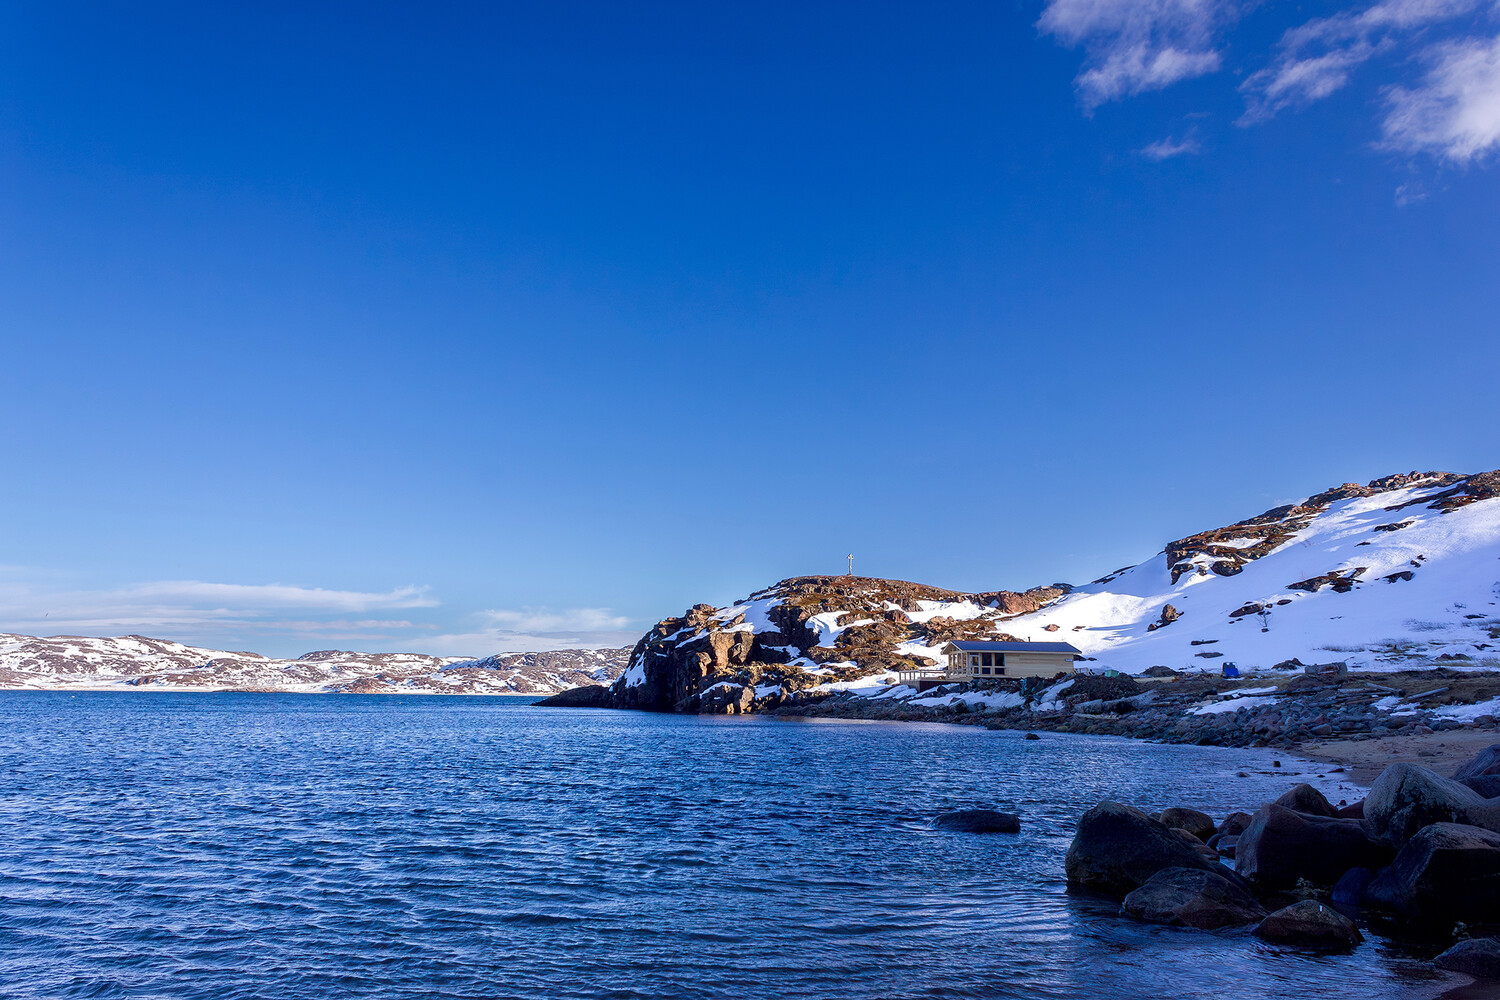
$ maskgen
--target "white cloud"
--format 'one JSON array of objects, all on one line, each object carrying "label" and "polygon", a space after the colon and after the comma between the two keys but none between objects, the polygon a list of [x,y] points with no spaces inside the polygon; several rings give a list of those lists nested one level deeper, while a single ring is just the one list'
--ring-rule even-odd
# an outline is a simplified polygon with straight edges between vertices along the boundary
[{"label": "white cloud", "polygon": [[1420,182],[1412,181],[1398,185],[1394,193],[1395,204],[1400,208],[1426,200],[1428,193],[1425,187]]},{"label": "white cloud", "polygon": [[1084,47],[1087,58],[1086,68],[1075,80],[1083,105],[1090,108],[1127,96],[1164,87],[1179,81],[1217,71],[1221,61],[1215,42],[1216,33],[1239,17],[1240,6],[1232,0],[1048,0],[1037,27],[1068,45]]},{"label": "white cloud", "polygon": [[133,585],[116,592],[127,597],[193,603],[210,602],[259,608],[296,607],[358,612],[382,608],[412,608],[437,606],[438,602],[429,596],[426,587],[404,587],[385,592],[364,592],[280,585],[248,585],[213,583],[198,581],[164,581]]},{"label": "white cloud", "polygon": [[1478,0],[1382,0],[1360,11],[1348,11],[1304,23],[1285,32],[1277,46],[1277,56],[1271,64],[1251,75],[1241,86],[1248,104],[1242,124],[1267,119],[1283,109],[1303,106],[1333,94],[1349,82],[1353,70],[1378,55],[1397,49],[1422,29],[1469,14],[1478,7]]},{"label": "white cloud", "polygon": [[1482,159],[1500,149],[1500,37],[1453,42],[1433,47],[1424,55],[1430,69],[1415,88],[1396,86],[1386,90],[1387,113],[1383,122],[1384,146],[1407,153],[1426,153],[1463,166]]},{"label": "white cloud", "polygon": [[539,631],[543,632],[612,629],[621,629],[630,623],[629,619],[612,613],[610,609],[602,608],[553,609],[528,607],[518,610],[487,610],[480,614],[492,627],[500,627],[510,630]]},{"label": "white cloud", "polygon": [[477,615],[478,625],[469,632],[441,635],[423,640],[423,648],[437,654],[480,657],[496,653],[521,652],[576,648],[591,649],[634,645],[643,630],[631,627],[631,620],[604,608],[553,609],[528,607],[516,610],[487,610]]},{"label": "white cloud", "polygon": [[1141,155],[1155,162],[1159,162],[1182,155],[1196,155],[1202,151],[1202,146],[1191,131],[1179,139],[1167,137],[1150,144],[1140,150]]},{"label": "white cloud", "polygon": [[569,648],[603,648],[634,644],[640,633],[628,618],[601,607],[555,609],[544,607],[489,610],[470,616],[473,626],[464,631],[447,633],[433,623],[370,612],[432,608],[440,604],[423,586],[371,592],[276,584],[235,584],[198,581],[152,581],[105,589],[68,588],[52,575],[17,567],[0,567],[0,633],[106,635],[139,634],[218,649],[277,647],[276,655],[292,656],[335,642],[369,650],[410,649],[441,655],[472,656]]},{"label": "white cloud", "polygon": [[[24,633],[151,634],[210,639],[228,632],[290,632],[329,637],[386,633],[424,627],[399,619],[329,620],[318,615],[344,615],[384,610],[434,607],[438,603],[424,588],[404,587],[381,593],[276,585],[223,584],[200,581],[154,581],[101,590],[65,589],[54,582],[38,583],[12,568],[0,584],[0,629]],[[288,622],[283,615],[289,610],[309,616]]]},{"label": "white cloud", "polygon": [[[1264,121],[1283,111],[1318,102],[1344,89],[1363,68],[1426,67],[1419,78],[1384,85],[1383,148],[1411,155],[1424,154],[1460,166],[1486,161],[1500,146],[1500,38],[1492,37],[1500,10],[1500,0],[1376,0],[1295,25],[1283,32],[1265,64],[1239,84],[1246,103],[1241,126]],[[1083,48],[1086,59],[1074,82],[1085,109],[1220,70],[1222,36],[1256,0],[1046,0],[1037,27],[1064,45]],[[1161,139],[1138,150],[1154,162],[1202,151],[1192,134]],[[1404,186],[1396,198],[1404,205],[1425,196],[1417,188]]]}]

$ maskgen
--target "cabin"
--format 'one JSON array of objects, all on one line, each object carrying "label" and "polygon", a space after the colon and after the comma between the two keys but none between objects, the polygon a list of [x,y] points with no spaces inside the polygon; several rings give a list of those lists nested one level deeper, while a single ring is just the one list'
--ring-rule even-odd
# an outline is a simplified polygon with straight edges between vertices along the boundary
[{"label": "cabin", "polygon": [[947,657],[947,666],[899,672],[899,680],[923,690],[946,683],[995,681],[1005,679],[1036,677],[1052,677],[1060,673],[1076,672],[1075,660],[1081,657],[1081,651],[1067,642],[994,642],[957,640],[948,643],[941,650]]}]

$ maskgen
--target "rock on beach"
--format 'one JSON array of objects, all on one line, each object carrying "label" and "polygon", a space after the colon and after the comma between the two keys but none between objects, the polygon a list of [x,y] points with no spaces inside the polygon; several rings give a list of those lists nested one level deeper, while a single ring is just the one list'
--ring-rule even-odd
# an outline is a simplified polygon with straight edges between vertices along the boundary
[{"label": "rock on beach", "polygon": [[1337,911],[1314,900],[1303,900],[1269,915],[1252,931],[1256,936],[1270,943],[1299,950],[1322,951],[1342,951],[1351,949],[1363,941],[1363,937],[1353,921]]},{"label": "rock on beach", "polygon": [[1069,885],[1121,897],[1142,886],[1158,872],[1170,867],[1223,872],[1227,871],[1181,839],[1163,824],[1135,807],[1105,800],[1086,812],[1079,820],[1075,837],[1066,856],[1065,867]]},{"label": "rock on beach", "polygon": [[1208,930],[1251,923],[1261,920],[1268,914],[1265,908],[1242,886],[1215,872],[1197,869],[1172,868],[1159,871],[1143,885],[1125,896],[1121,911],[1125,915],[1146,922]]},{"label": "rock on beach", "polygon": [[938,815],[933,821],[934,828],[947,831],[979,834],[1002,833],[1018,833],[1020,828],[1020,816],[993,810],[976,808],[950,811]]},{"label": "rock on beach", "polygon": [[1260,810],[1235,844],[1237,872],[1268,888],[1289,889],[1300,880],[1331,887],[1351,868],[1379,869],[1385,865],[1393,853],[1390,848],[1371,839],[1360,820],[1305,814],[1273,802]]}]

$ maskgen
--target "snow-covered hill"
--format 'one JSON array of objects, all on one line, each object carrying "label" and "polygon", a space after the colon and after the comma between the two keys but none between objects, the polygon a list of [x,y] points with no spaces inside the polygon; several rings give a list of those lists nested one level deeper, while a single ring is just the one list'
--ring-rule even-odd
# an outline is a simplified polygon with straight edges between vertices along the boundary
[{"label": "snow-covered hill", "polygon": [[1242,669],[1266,668],[1294,658],[1305,664],[1340,660],[1363,669],[1405,669],[1427,662],[1500,668],[1500,472],[1465,477],[1434,473],[1387,477],[1364,486],[1349,484],[1231,526],[1170,543],[1159,556],[1079,588],[1036,612],[1007,619],[1006,628],[1025,639],[1066,638],[1102,665],[1135,674],[1156,664],[1182,670],[1232,661]]},{"label": "snow-covered hill", "polygon": [[1090,658],[1089,669],[1139,673],[1153,666],[1212,671],[1231,661],[1244,671],[1336,661],[1367,669],[1411,670],[1429,665],[1500,669],[1500,474],[1413,473],[1341,486],[1235,524],[1170,542],[1157,556],[1079,588],[1058,584],[1029,591],[968,594],[899,581],[851,577],[790,578],[725,608],[702,605],[658,624],[633,649],[628,669],[606,698],[610,705],[672,711],[754,711],[777,706],[789,698],[854,690],[890,696],[889,686],[903,666],[938,662],[945,642],[956,638],[1072,642]]},{"label": "snow-covered hill", "polygon": [[622,671],[628,650],[567,650],[538,653],[499,654],[479,660],[400,653],[373,654],[333,650],[310,652],[296,659],[273,659],[253,653],[212,650],[138,636],[100,638],[65,636],[43,638],[0,633],[0,687],[44,689],[103,689],[129,687],[169,690],[244,690],[307,692],[475,694],[548,694],[579,685],[609,683]]}]

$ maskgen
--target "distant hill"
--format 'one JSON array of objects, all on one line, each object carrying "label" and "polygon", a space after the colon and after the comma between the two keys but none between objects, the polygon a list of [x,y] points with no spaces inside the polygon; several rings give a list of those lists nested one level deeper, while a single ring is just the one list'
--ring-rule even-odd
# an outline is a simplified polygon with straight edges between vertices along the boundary
[{"label": "distant hill", "polygon": [[65,636],[43,638],[0,633],[0,688],[87,689],[130,687],[170,690],[237,690],[305,692],[475,694],[549,694],[579,685],[611,683],[622,671],[629,649],[579,650],[500,654],[478,660],[402,653],[377,654],[330,650],[310,652],[296,659],[274,659],[254,653],[211,650],[140,636],[100,638]]},{"label": "distant hill", "polygon": [[773,707],[795,692],[877,689],[905,665],[936,661],[942,644],[954,638],[1068,640],[1090,658],[1088,668],[1137,673],[1158,665],[1180,670],[1217,669],[1228,661],[1249,672],[1296,660],[1306,663],[1340,660],[1365,669],[1412,669],[1430,665],[1500,668],[1500,471],[1472,475],[1412,472],[1337,487],[1230,525],[1169,542],[1157,556],[1080,587],[1055,584],[1023,592],[965,593],[900,581],[853,577],[790,578],[728,607],[697,605],[680,617],[663,620],[635,645],[625,674],[611,687],[608,704],[665,711],[751,711]]}]

